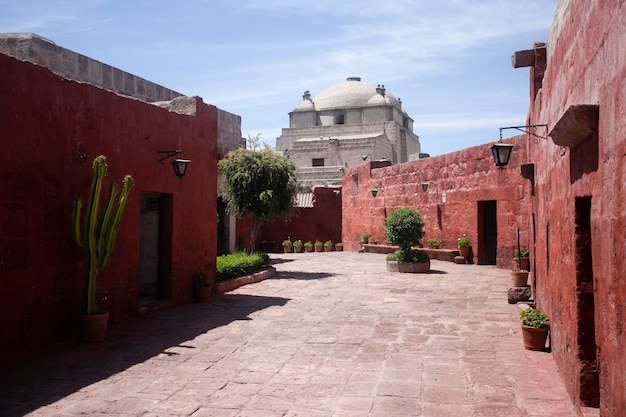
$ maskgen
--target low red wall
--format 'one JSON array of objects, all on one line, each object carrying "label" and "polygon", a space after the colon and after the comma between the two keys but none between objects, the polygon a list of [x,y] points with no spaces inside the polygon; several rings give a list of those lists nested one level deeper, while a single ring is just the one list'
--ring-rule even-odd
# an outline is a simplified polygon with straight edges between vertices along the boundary
[{"label": "low red wall", "polygon": [[[192,302],[192,277],[197,271],[209,272],[214,279],[214,262],[216,251],[216,166],[217,108],[203,104],[201,98],[188,98],[195,109],[192,115],[178,114],[141,101],[121,96],[93,86],[64,79],[42,67],[0,54],[0,95],[3,105],[0,115],[0,137],[2,144],[0,155],[0,223],[2,227],[0,238],[0,347],[18,343],[34,343],[53,340],[72,332],[81,309],[82,273],[82,252],[70,239],[70,221],[74,196],[87,197],[92,176],[92,160],[103,153],[108,161],[107,185],[112,182],[120,183],[125,174],[130,173],[136,180],[120,227],[116,250],[109,265],[100,275],[98,286],[101,309],[110,311],[112,322],[123,320],[138,313],[138,270],[140,239],[140,193],[146,191],[164,193],[167,203],[164,228],[170,231],[163,244],[163,298],[175,304]],[[193,159],[183,180],[175,176],[169,163],[159,164],[158,150],[183,149],[183,156]]]},{"label": "low red wall", "polygon": [[[365,163],[347,171],[343,181],[343,237],[345,249],[355,251],[359,249],[359,242],[362,232],[378,238],[381,243],[385,240],[384,221],[390,213],[401,208],[414,208],[422,214],[425,222],[426,237],[440,239],[443,248],[456,248],[458,238],[464,234],[469,236],[473,252],[473,262],[481,264],[481,245],[479,207],[480,201],[495,201],[497,216],[497,266],[509,269],[516,244],[516,229],[520,228],[523,242],[528,244],[530,221],[526,211],[531,191],[530,182],[522,177],[518,166],[526,160],[525,148],[519,144],[519,138],[514,138],[506,141],[515,145],[508,168],[502,169],[495,167],[489,145],[483,145],[452,153],[391,166],[379,161]],[[427,191],[423,190],[422,183],[428,183]]]},{"label": "low red wall", "polygon": [[330,240],[334,243],[342,241],[341,229],[342,219],[342,190],[338,187],[315,187],[313,191],[314,208],[300,208],[296,216],[287,220],[280,220],[266,224],[261,227],[257,241],[257,249],[262,245],[269,250],[275,243],[280,247],[283,241],[289,237],[293,241],[298,240],[315,242],[317,239],[323,242]]}]

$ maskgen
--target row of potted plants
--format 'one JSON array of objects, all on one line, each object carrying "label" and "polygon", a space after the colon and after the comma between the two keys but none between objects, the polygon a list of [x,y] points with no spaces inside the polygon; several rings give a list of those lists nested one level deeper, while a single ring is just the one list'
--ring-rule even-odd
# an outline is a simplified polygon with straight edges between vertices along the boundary
[{"label": "row of potted plants", "polygon": [[301,240],[296,240],[292,242],[290,238],[288,238],[282,242],[285,253],[291,253],[292,251],[296,253],[309,252],[320,252],[325,251],[327,252],[335,250],[338,251],[343,251],[343,246],[341,242],[333,243],[330,239],[324,242],[317,240],[313,243],[309,241],[303,243]]}]

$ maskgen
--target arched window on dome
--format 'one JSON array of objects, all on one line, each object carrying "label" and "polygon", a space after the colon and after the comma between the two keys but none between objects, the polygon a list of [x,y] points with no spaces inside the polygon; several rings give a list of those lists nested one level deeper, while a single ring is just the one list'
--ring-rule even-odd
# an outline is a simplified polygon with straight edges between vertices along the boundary
[{"label": "arched window on dome", "polygon": [[335,123],[336,125],[340,125],[345,124],[345,113],[339,113],[335,115]]}]

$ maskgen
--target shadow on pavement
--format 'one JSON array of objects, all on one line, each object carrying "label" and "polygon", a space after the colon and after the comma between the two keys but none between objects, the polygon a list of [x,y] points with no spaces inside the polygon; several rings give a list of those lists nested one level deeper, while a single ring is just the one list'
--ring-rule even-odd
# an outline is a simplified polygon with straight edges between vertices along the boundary
[{"label": "shadow on pavement", "polygon": [[294,271],[280,271],[271,279],[275,280],[284,279],[309,280],[315,280],[328,278],[333,276],[336,274],[324,273],[317,273]]},{"label": "shadow on pavement", "polygon": [[108,378],[133,366],[158,356],[173,356],[184,350],[199,348],[188,342],[204,333],[238,320],[251,320],[249,314],[274,306],[284,306],[288,298],[224,294],[216,296],[210,303],[186,305],[110,325],[105,341],[91,344],[81,343],[76,340],[70,340],[49,348],[47,352],[25,352],[5,353],[0,361],[0,416],[21,416],[56,401],[99,381]]}]

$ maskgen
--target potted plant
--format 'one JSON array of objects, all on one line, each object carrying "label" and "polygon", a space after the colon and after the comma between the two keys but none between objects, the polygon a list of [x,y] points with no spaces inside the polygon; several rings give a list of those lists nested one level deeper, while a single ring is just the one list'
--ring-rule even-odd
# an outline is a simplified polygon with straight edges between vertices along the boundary
[{"label": "potted plant", "polygon": [[213,291],[213,287],[210,283],[208,274],[204,273],[198,273],[193,277],[194,297],[196,302],[207,302],[211,300],[212,295]]},{"label": "potted plant", "polygon": [[530,307],[521,311],[520,314],[522,333],[525,349],[537,351],[544,350],[549,330],[549,318],[540,310],[534,307]]},{"label": "potted plant", "polygon": [[369,243],[374,245],[378,244],[379,240],[377,237],[370,237],[369,239]]},{"label": "potted plant", "polygon": [[528,270],[515,269],[509,272],[511,281],[511,286],[514,287],[522,287],[527,285],[529,272]]},{"label": "potted plant", "polygon": [[306,252],[313,252],[313,245],[311,241],[308,241],[304,243],[304,248]]},{"label": "potted plant", "polygon": [[440,247],[440,243],[441,243],[440,239],[434,238],[427,238],[426,241],[427,245],[431,248],[437,249]]},{"label": "potted plant", "polygon": [[293,242],[293,244],[294,252],[298,253],[302,253],[303,251],[303,244],[301,240],[297,240]]},{"label": "potted plant", "polygon": [[424,222],[420,213],[412,209],[404,208],[391,213],[385,221],[386,235],[389,242],[400,247],[400,249],[387,257],[387,270],[394,272],[428,272],[430,269],[430,260],[427,254],[421,250],[413,250],[412,247],[418,244],[424,235]]},{"label": "potted plant", "polygon": [[462,235],[464,236],[459,237],[457,241],[457,246],[459,250],[460,256],[464,257],[465,259],[469,258],[470,250],[470,242],[469,237],[465,234]]},{"label": "potted plant", "polygon": [[326,240],[323,245],[324,247],[324,251],[329,252],[333,250],[333,244],[331,240]]},{"label": "potted plant", "polygon": [[323,250],[323,243],[321,241],[317,240],[316,240],[314,244],[315,250],[315,252],[322,252]]},{"label": "potted plant", "polygon": [[338,251],[343,251],[343,246],[341,242],[339,242],[335,244],[335,250]]},{"label": "potted plant", "polygon": [[289,237],[287,239],[282,242],[282,245],[285,253],[291,253],[292,251],[292,242]]},{"label": "potted plant", "polygon": [[365,245],[369,243],[369,234],[367,233],[362,233],[360,237],[359,243],[359,247],[361,252],[364,251],[365,247]]},{"label": "potted plant", "polygon": [[524,247],[520,247],[515,250],[513,261],[514,265],[514,269],[519,270],[523,270],[530,271],[529,253],[528,248]]},{"label": "potted plant", "polygon": [[97,293],[97,279],[99,274],[109,262],[114,251],[118,228],[124,213],[130,191],[134,185],[134,180],[130,175],[126,175],[122,182],[122,190],[116,203],[119,187],[115,184],[110,184],[108,191],[108,196],[101,212],[100,197],[103,179],[107,172],[106,156],[100,155],[94,159],[92,167],[94,175],[91,185],[91,190],[85,208],[85,214],[82,218],[83,200],[78,196],[74,202],[72,218],[72,238],[79,247],[83,249],[84,257],[84,272],[83,305],[79,323],[80,336],[83,341],[102,341],[106,334],[109,313],[101,311],[98,306]]}]

